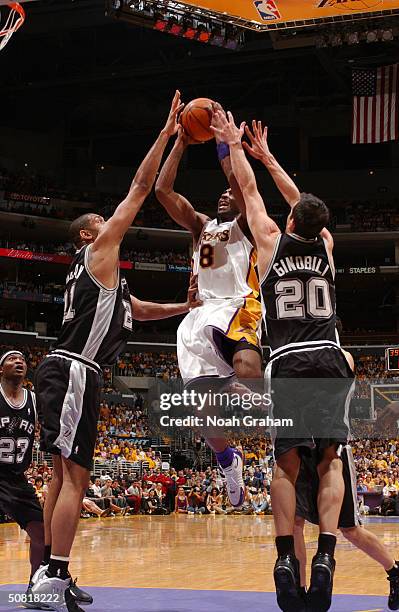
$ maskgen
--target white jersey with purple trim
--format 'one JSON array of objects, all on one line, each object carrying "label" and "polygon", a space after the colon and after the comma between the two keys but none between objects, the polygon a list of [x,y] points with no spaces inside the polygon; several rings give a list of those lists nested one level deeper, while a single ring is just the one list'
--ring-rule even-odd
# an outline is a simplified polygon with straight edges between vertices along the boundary
[{"label": "white jersey with purple trim", "polygon": [[193,379],[212,376],[229,377],[234,375],[234,369],[222,354],[215,337],[215,331],[233,342],[245,341],[256,347],[260,347],[261,323],[261,305],[259,299],[259,283],[256,268],[257,256],[256,251],[239,226],[237,219],[229,222],[218,222],[215,218],[205,226],[193,257],[193,273],[198,275],[198,293],[203,305],[188,313],[178,328],[177,337],[177,354],[181,376],[186,383]]},{"label": "white jersey with purple trim", "polygon": [[237,219],[223,223],[213,218],[204,228],[193,256],[193,273],[198,275],[198,291],[199,297],[202,301],[216,299],[226,299],[252,297],[257,297],[259,290],[256,274],[254,267],[256,262],[256,254],[253,246],[241,229]]}]

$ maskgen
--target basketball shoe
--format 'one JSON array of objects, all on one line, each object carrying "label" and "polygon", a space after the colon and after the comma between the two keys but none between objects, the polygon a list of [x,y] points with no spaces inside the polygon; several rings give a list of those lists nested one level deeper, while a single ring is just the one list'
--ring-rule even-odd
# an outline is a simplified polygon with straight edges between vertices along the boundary
[{"label": "basketball shoe", "polygon": [[45,610],[49,610],[57,612],[83,612],[82,608],[80,608],[71,592],[71,586],[72,582],[70,577],[63,579],[55,577],[49,577],[45,573],[31,588],[32,597],[38,596],[40,600],[40,609]]},{"label": "basketball shoe", "polygon": [[232,449],[233,453],[233,458],[232,462],[229,466],[224,468],[219,465],[226,479],[226,486],[229,499],[232,506],[236,508],[243,505],[245,494],[245,487],[243,477],[243,455],[238,449]]},{"label": "basketball shoe", "polygon": [[[72,595],[80,605],[91,605],[93,602],[93,597],[88,593],[81,589],[77,585],[77,579],[73,580],[70,577],[70,591]],[[29,585],[28,590],[35,584],[44,577],[48,568],[48,565],[41,565],[32,577]],[[30,608],[37,609],[32,606],[26,605],[25,608]]]},{"label": "basketball shoe", "polygon": [[276,588],[277,602],[280,608],[284,612],[307,612],[306,603],[303,592],[300,588],[300,580],[299,563],[295,556],[288,554],[278,558],[274,568],[274,579]]},{"label": "basketball shoe", "polygon": [[390,583],[390,591],[388,603],[388,608],[391,610],[399,610],[399,563],[396,561],[396,568],[394,568],[388,572],[388,578],[387,578]]},{"label": "basketball shoe", "polygon": [[308,612],[326,612],[330,609],[332,597],[333,584],[333,580],[335,569],[335,561],[333,557],[327,553],[317,553],[312,560],[311,582],[307,598]]}]

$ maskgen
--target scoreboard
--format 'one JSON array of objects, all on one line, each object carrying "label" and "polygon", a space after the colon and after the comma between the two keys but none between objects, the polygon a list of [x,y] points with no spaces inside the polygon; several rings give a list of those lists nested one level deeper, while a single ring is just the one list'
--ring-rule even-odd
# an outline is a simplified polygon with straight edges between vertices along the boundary
[{"label": "scoreboard", "polygon": [[256,29],[275,29],[279,27],[294,27],[310,25],[325,22],[358,18],[362,16],[367,17],[395,14],[399,14],[399,0],[181,0],[181,4],[203,9],[210,14],[224,19],[228,16],[234,19],[234,23],[240,23],[244,26]]},{"label": "scoreboard", "polygon": [[396,348],[387,348],[386,351],[386,369],[389,371],[399,371],[399,347],[394,347]]}]

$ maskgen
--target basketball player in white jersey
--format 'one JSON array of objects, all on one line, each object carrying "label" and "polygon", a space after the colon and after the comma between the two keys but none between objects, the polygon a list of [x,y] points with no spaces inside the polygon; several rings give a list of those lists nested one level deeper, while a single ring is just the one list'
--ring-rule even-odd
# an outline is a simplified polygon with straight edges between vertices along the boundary
[{"label": "basketball player in white jersey", "polygon": [[[272,496],[278,558],[275,565],[274,574],[278,604],[284,612],[325,612],[330,609],[335,565],[334,555],[338,522],[344,494],[344,485],[340,455],[348,440],[347,397],[353,382],[353,374],[341,350],[336,332],[335,272],[332,254],[333,238],[326,228],[330,216],[326,204],[311,194],[303,194],[293,203],[284,234],[269,216],[258,190],[254,173],[245,155],[242,144],[245,122],[238,129],[231,114],[218,111],[213,118],[214,131],[230,146],[233,171],[244,197],[249,225],[256,241],[258,252],[258,264],[265,322],[272,351],[267,371],[273,386],[273,417],[290,419],[297,427],[288,437],[289,431],[279,430],[274,439],[274,451],[277,465],[272,484]],[[301,455],[317,447],[319,476],[318,507],[320,519],[318,549],[312,563],[311,585],[305,601],[300,590],[299,563],[295,556],[294,531],[296,501],[295,484],[301,464]],[[306,385],[306,378],[331,379],[334,383],[334,394],[323,386]],[[253,124],[255,138],[266,140],[267,133],[259,122]],[[297,381],[294,392],[287,393],[290,380]]]},{"label": "basketball player in white jersey", "polygon": [[[262,379],[261,364],[260,335],[261,306],[259,300],[259,286],[256,268],[256,249],[246,219],[243,199],[232,171],[228,146],[221,141],[217,141],[218,157],[231,187],[221,195],[214,220],[195,210],[185,197],[173,190],[178,168],[189,139],[180,127],[176,142],[160,173],[156,186],[157,197],[174,221],[191,232],[193,239],[193,274],[197,276],[199,298],[203,305],[190,312],[179,326],[177,337],[177,350],[179,366],[182,378],[186,385],[207,385],[209,380],[227,384],[235,376],[239,379]],[[244,484],[242,474],[243,463],[241,451],[229,447],[226,439],[218,434],[213,434],[206,439],[216,454],[219,465],[224,471],[229,498],[233,506],[241,507],[244,497]]]}]

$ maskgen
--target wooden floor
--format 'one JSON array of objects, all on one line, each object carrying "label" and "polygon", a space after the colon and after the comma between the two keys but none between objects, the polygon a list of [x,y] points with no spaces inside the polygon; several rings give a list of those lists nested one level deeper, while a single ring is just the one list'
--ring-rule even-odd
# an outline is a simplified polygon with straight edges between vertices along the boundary
[{"label": "wooden floor", "polygon": [[[78,576],[81,584],[97,586],[190,589],[199,590],[273,591],[272,570],[275,558],[272,517],[208,516],[201,517],[172,515],[168,517],[136,517],[81,520],[72,556],[72,574]],[[340,537],[337,554],[337,567],[334,593],[349,594],[386,595],[388,586],[383,569]],[[26,584],[28,573],[28,545],[25,534],[14,524],[0,525],[0,584]],[[365,527],[376,533],[397,558],[399,550],[399,523],[390,522],[378,523],[372,522]],[[317,533],[314,527],[306,527],[306,538],[310,557],[314,552],[317,540]]]}]

